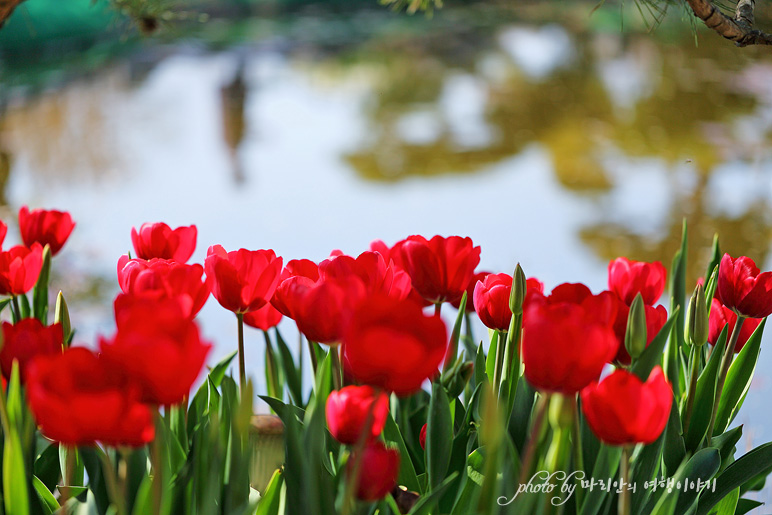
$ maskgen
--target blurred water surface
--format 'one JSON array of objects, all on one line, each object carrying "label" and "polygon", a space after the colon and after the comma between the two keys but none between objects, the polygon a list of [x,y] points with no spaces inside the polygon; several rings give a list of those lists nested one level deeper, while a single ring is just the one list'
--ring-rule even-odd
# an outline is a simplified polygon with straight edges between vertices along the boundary
[{"label": "blurred water surface", "polygon": [[[97,334],[112,332],[110,300],[117,290],[115,267],[118,256],[130,250],[129,228],[148,221],[198,225],[200,243],[192,261],[203,262],[208,245],[272,249],[285,258],[324,259],[333,248],[357,255],[376,237],[390,244],[410,234],[468,235],[482,248],[481,270],[511,272],[517,262],[550,288],[562,282],[585,282],[596,292],[606,288],[606,263],[617,256],[671,263],[685,217],[690,227],[690,282],[703,275],[714,233],[719,232],[723,251],[752,256],[763,269],[770,269],[772,59],[762,51],[738,49],[703,32],[696,47],[687,23],[676,20],[651,35],[639,30],[621,31],[618,24],[581,6],[573,10],[492,10],[481,6],[442,10],[431,21],[370,10],[348,17],[298,15],[286,23],[264,18],[213,22],[198,32],[168,41],[147,41],[85,74],[48,64],[36,75],[16,62],[0,76],[0,195],[3,219],[12,220],[20,206],[67,208],[79,225],[57,261],[55,287],[67,292],[79,343],[93,344]],[[754,442],[772,438],[768,401],[772,354],[764,342],[762,363],[739,419]],[[216,343],[212,361],[235,349],[236,318],[211,299],[200,314],[204,333]],[[262,369],[262,334],[247,333],[247,362],[258,378]]]}]

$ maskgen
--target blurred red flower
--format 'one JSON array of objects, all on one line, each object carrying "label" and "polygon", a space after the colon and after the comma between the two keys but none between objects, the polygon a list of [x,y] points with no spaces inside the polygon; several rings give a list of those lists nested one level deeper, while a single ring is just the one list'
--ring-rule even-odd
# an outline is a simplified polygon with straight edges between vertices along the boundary
[{"label": "blurred red flower", "polygon": [[772,313],[772,272],[765,272],[761,273],[753,260],[745,256],[733,258],[728,254],[724,254],[720,263],[717,285],[717,296],[724,305],[741,315],[754,318],[764,318]]},{"label": "blurred red flower", "polygon": [[409,395],[419,390],[424,380],[434,377],[447,349],[447,329],[439,315],[426,316],[421,306],[407,300],[401,301],[388,296],[377,295],[360,302],[343,334],[343,349],[349,372],[359,382],[376,386],[400,395]]},{"label": "blurred red flower", "polygon": [[42,246],[49,245],[52,255],[56,255],[61,249],[76,225],[72,220],[70,213],[56,210],[48,210],[38,209],[31,211],[24,205],[19,212],[18,217],[21,236],[25,246],[30,247],[36,242]]},{"label": "blurred red flower", "polygon": [[667,271],[661,262],[644,262],[629,260],[623,256],[609,262],[608,271],[608,281],[609,289],[618,295],[627,306],[631,305],[637,293],[641,293],[645,305],[652,305],[658,301],[664,291]]},{"label": "blurred red flower", "polygon": [[224,308],[237,314],[257,310],[266,304],[272,297],[279,282],[282,266],[282,258],[276,256],[273,250],[261,250],[251,251],[244,249],[228,252],[220,245],[216,245],[209,248],[205,264],[206,275],[211,285],[213,295]]},{"label": "blurred red flower", "polygon": [[618,369],[599,383],[594,382],[581,392],[582,410],[593,433],[602,441],[611,445],[631,445],[639,443],[650,444],[658,438],[664,429],[668,419],[673,399],[672,390],[660,366],[655,366],[645,384],[635,375],[623,369]]},{"label": "blurred red flower", "polygon": [[56,324],[49,326],[45,326],[36,318],[26,318],[14,324],[7,322],[2,323],[3,342],[0,348],[0,368],[4,378],[10,379],[13,361],[18,361],[19,365],[20,378],[24,383],[27,365],[36,355],[62,354],[63,336],[62,324]]},{"label": "blurred red flower", "polygon": [[197,229],[195,225],[179,227],[173,230],[165,223],[159,222],[157,223],[143,223],[138,231],[132,226],[131,235],[132,243],[136,253],[136,257],[149,260],[153,258],[168,259],[183,263],[188,262],[196,247]]},{"label": "blurred red flower", "polygon": [[32,289],[39,277],[42,267],[42,257],[43,249],[38,243],[34,243],[29,248],[23,245],[15,246],[6,251],[0,251],[0,294],[13,296],[25,293]]},{"label": "blurred red flower", "polygon": [[[366,446],[362,451],[357,486],[356,498],[366,501],[374,501],[385,497],[396,485],[399,472],[400,458],[398,449],[388,448],[380,441],[375,441]],[[358,459],[358,453],[354,452],[349,458],[346,469],[349,474],[353,473],[354,465]]]},{"label": "blurred red flower", "polygon": [[101,442],[107,445],[139,447],[153,441],[155,428],[149,407],[139,402],[139,391],[128,381],[120,368],[115,368],[87,349],[73,347],[58,355],[41,355],[33,359],[27,370],[26,391],[29,405],[42,432],[48,438],[68,445],[85,446]]},{"label": "blurred red flower", "polygon": [[341,443],[352,445],[357,443],[368,419],[371,420],[367,441],[375,440],[380,434],[386,422],[389,410],[389,402],[388,395],[381,391],[376,396],[373,388],[367,385],[357,386],[352,385],[330,393],[326,406],[326,417],[329,430],[333,437]]}]

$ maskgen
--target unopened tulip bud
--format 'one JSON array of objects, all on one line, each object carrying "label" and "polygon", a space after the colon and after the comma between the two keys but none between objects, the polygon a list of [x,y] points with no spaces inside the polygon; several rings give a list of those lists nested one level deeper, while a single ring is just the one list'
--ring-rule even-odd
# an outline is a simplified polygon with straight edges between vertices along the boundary
[{"label": "unopened tulip bud", "polygon": [[523,305],[527,288],[525,275],[519,263],[518,263],[513,274],[513,279],[509,302],[510,310],[516,315],[523,313]]},{"label": "unopened tulip bud", "polygon": [[646,322],[645,307],[640,293],[636,295],[630,308],[625,336],[625,347],[631,357],[636,358],[640,356],[646,348],[647,340],[647,326]]},{"label": "unopened tulip bud", "polygon": [[686,318],[687,322],[686,327],[686,341],[698,347],[703,345],[708,341],[709,327],[709,318],[707,301],[702,284],[698,284],[690,300],[687,310]]},{"label": "unopened tulip bud", "polygon": [[57,296],[55,308],[54,323],[60,323],[62,326],[62,330],[65,346],[68,346],[71,338],[71,323],[68,308],[62,292],[60,291]]}]

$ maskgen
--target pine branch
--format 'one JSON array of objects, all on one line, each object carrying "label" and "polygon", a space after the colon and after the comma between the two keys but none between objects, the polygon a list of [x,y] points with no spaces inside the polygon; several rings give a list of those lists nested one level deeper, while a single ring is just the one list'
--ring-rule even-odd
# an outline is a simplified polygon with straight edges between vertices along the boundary
[{"label": "pine branch", "polygon": [[738,0],[734,18],[731,18],[717,9],[710,0],[686,0],[696,17],[700,19],[710,28],[725,38],[734,41],[736,45],[742,47],[750,45],[772,45],[772,35],[759,30],[754,29],[754,16],[755,0]]},{"label": "pine branch", "polygon": [[25,0],[0,0],[0,28],[2,28],[5,22],[10,16],[14,10],[18,5]]}]

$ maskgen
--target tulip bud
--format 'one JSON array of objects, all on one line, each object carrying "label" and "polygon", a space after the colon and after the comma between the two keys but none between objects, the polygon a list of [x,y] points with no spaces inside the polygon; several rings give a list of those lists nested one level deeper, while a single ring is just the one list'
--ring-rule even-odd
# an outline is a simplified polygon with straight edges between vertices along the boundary
[{"label": "tulip bud", "polygon": [[687,321],[685,339],[693,345],[699,347],[705,344],[708,340],[709,328],[709,319],[707,302],[704,290],[702,285],[698,284],[690,299],[686,315]]},{"label": "tulip bud", "polygon": [[57,296],[55,308],[54,323],[60,323],[62,326],[62,330],[65,346],[69,346],[72,332],[70,318],[68,308],[62,292],[60,291]]},{"label": "tulip bud", "polygon": [[635,297],[629,311],[626,331],[625,336],[625,347],[631,357],[636,358],[640,356],[646,348],[647,340],[647,328],[645,310],[642,296],[639,292]]},{"label": "tulip bud", "polygon": [[523,313],[523,305],[527,288],[525,275],[519,263],[518,263],[513,274],[513,279],[509,302],[510,310],[516,315]]}]

